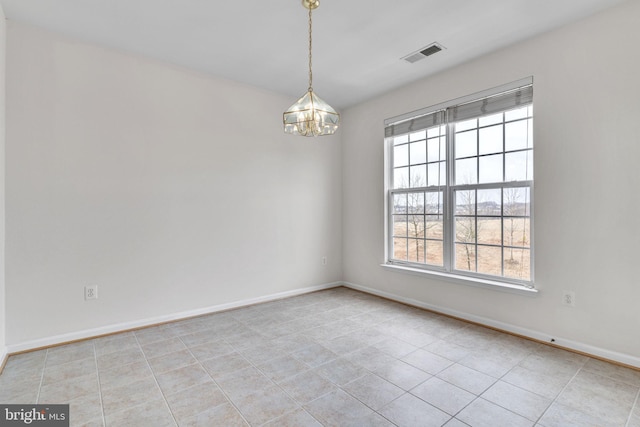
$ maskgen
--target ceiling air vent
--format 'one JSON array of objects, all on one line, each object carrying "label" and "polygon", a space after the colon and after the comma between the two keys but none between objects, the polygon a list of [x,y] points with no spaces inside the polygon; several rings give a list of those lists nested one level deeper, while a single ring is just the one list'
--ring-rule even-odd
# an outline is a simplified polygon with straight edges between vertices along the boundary
[{"label": "ceiling air vent", "polygon": [[410,63],[414,63],[429,56],[441,51],[445,48],[438,43],[433,43],[425,47],[402,58],[404,60]]}]

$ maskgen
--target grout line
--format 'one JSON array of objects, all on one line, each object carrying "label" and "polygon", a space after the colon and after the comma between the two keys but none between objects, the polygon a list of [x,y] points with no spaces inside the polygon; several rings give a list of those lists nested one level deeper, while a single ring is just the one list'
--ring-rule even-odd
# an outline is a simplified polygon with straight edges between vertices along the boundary
[{"label": "grout line", "polygon": [[40,399],[40,395],[43,384],[45,371],[47,364],[47,362],[49,350],[47,348],[45,355],[45,359],[43,363],[42,373],[41,374],[40,383],[38,387],[38,392],[36,398],[36,405]]},{"label": "grout line", "polygon": [[103,425],[106,427],[106,419],[104,411],[104,406],[101,387],[100,377],[100,373],[97,360],[97,352],[95,344],[95,340],[92,344],[96,369],[96,375],[98,383],[98,392],[99,396],[101,413],[102,417]]},{"label": "grout line", "polygon": [[[166,399],[165,393],[164,393],[157,380],[155,373],[152,369],[143,350],[139,340],[135,333],[133,333],[133,337],[134,337],[137,343],[138,347],[143,355],[146,364],[152,374],[152,376],[156,385],[160,391],[164,402],[173,420],[176,427],[178,426],[177,420],[176,420],[174,415]],[[145,403],[143,402],[141,405]]]},{"label": "grout line", "polygon": [[[206,373],[211,379],[216,386],[222,393],[230,405],[234,407],[243,420],[248,424],[246,425],[251,425],[236,405],[228,395],[226,391],[222,388],[211,374],[207,370],[202,364],[200,360],[192,353],[191,349],[188,345],[184,343],[181,336],[176,336],[185,346],[190,355],[195,359],[197,363]],[[237,353],[251,364],[243,355],[236,351],[235,347],[227,342],[224,338],[219,338],[223,341],[233,349]],[[198,345],[203,345],[208,343],[200,344]]]},{"label": "grout line", "polygon": [[640,389],[636,395],[636,398],[633,405],[632,405],[629,416],[628,415],[627,421],[625,425],[625,427],[631,427],[631,422],[634,416],[634,411],[636,407],[639,407],[640,403]]}]

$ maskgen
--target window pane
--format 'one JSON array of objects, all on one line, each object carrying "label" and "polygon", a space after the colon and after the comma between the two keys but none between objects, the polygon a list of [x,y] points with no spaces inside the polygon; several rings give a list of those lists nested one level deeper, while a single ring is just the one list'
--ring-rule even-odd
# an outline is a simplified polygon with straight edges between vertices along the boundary
[{"label": "window pane", "polygon": [[476,215],[475,200],[475,190],[468,190],[466,191],[457,191],[455,196],[456,198],[456,207],[455,211],[456,215]]},{"label": "window pane", "polygon": [[427,129],[427,136],[428,138],[432,138],[445,134],[446,130],[446,126],[442,125],[443,126],[438,126]]},{"label": "window pane", "polygon": [[408,209],[408,213],[424,213],[424,192],[417,192],[415,193],[408,193],[407,195]]},{"label": "window pane", "polygon": [[457,181],[454,183],[458,185],[463,184],[477,184],[477,158],[469,158],[471,159],[456,160],[455,179]]},{"label": "window pane", "polygon": [[406,215],[393,215],[393,233],[394,237],[406,237],[408,229],[408,221]]},{"label": "window pane", "polygon": [[496,245],[502,245],[502,222],[501,218],[483,217],[478,217],[477,224],[478,243]]},{"label": "window pane", "polygon": [[498,155],[493,155],[481,157],[479,159],[479,182],[484,183],[503,182],[503,154]]},{"label": "window pane", "polygon": [[415,165],[415,164],[426,163],[426,141],[418,141],[420,142],[410,143],[410,164]]},{"label": "window pane", "polygon": [[532,139],[530,136],[530,120],[516,121],[518,122],[507,123],[505,126],[505,150],[510,151],[524,149],[532,147]]},{"label": "window pane", "polygon": [[393,142],[394,145],[404,144],[408,142],[408,135],[402,135],[400,136],[394,137]]},{"label": "window pane", "polygon": [[409,173],[408,167],[403,167],[401,168],[394,169],[394,177],[393,181],[394,185],[394,188],[409,188]]},{"label": "window pane", "polygon": [[505,168],[505,182],[515,181],[532,180],[533,178],[533,154],[532,150],[523,151],[504,154],[506,163]]},{"label": "window pane", "polygon": [[530,216],[530,189],[527,187],[515,187],[513,188],[506,188],[503,190],[504,204],[504,216]]},{"label": "window pane", "polygon": [[503,119],[503,113],[499,113],[488,116],[486,116],[479,118],[479,125],[480,127],[487,126],[499,123],[502,123]]},{"label": "window pane", "polygon": [[425,241],[421,239],[408,239],[408,261],[414,262],[418,262],[425,263]]},{"label": "window pane", "polygon": [[427,182],[427,168],[426,164],[416,166],[410,166],[410,176],[409,187],[414,188],[422,187],[426,186]]},{"label": "window pane", "polygon": [[443,217],[438,215],[427,215],[425,225],[425,237],[431,239],[443,239]]},{"label": "window pane", "polygon": [[427,192],[425,195],[425,213],[430,214],[442,215],[443,211],[443,192]]},{"label": "window pane", "polygon": [[394,194],[393,197],[393,212],[394,214],[401,213],[406,213],[407,211],[407,195],[405,194]]},{"label": "window pane", "polygon": [[527,249],[512,249],[505,248],[504,253],[504,276],[510,278],[529,281],[530,279],[530,251]]},{"label": "window pane", "polygon": [[466,243],[476,243],[476,226],[475,217],[456,217],[455,224],[455,234],[457,242]]},{"label": "window pane", "polygon": [[431,139],[427,141],[428,147],[428,162],[435,162],[440,160],[444,160],[446,157],[446,149],[445,142],[441,142],[439,138]]},{"label": "window pane", "polygon": [[509,121],[524,118],[528,116],[528,108],[527,106],[516,109],[515,109],[505,112],[505,121]]},{"label": "window pane", "polygon": [[462,121],[455,124],[455,129],[458,133],[465,130],[472,129],[477,127],[477,119],[470,119],[472,120]]},{"label": "window pane", "polygon": [[394,146],[394,153],[393,157],[394,161],[394,167],[404,166],[408,165],[409,158],[408,155],[408,145],[400,145],[398,146]]},{"label": "window pane", "polygon": [[480,273],[498,276],[502,276],[502,251],[500,247],[484,246],[478,245],[477,249],[478,257],[478,262],[477,271]]},{"label": "window pane", "polygon": [[409,140],[412,142],[415,141],[422,140],[426,139],[426,130],[421,130],[423,131],[418,131],[410,134],[409,136]]},{"label": "window pane", "polygon": [[503,151],[503,129],[502,125],[497,125],[486,128],[480,129],[479,134],[480,135],[479,142],[479,154],[486,154],[499,153]]},{"label": "window pane", "polygon": [[[530,219],[525,217],[521,218],[512,218],[504,218],[504,245],[509,246],[526,248],[530,247]],[[504,250],[509,250],[512,252],[509,248]]]},{"label": "window pane", "polygon": [[423,215],[408,215],[408,236],[415,238],[425,238],[425,219]]},{"label": "window pane", "polygon": [[444,162],[438,162],[436,163],[432,163],[428,165],[428,186],[442,186],[446,185],[446,175],[445,166]]},{"label": "window pane", "polygon": [[463,244],[455,244],[455,268],[459,270],[470,271],[476,271],[475,249],[475,245]]},{"label": "window pane", "polygon": [[401,238],[393,238],[393,259],[407,261],[407,239]]},{"label": "window pane", "polygon": [[498,188],[499,189],[479,190],[477,192],[477,203],[478,215],[493,215],[498,216],[502,215],[502,206],[501,202],[502,190]]},{"label": "window pane", "polygon": [[436,241],[426,240],[426,262],[432,265],[443,266],[443,243],[440,241]]},{"label": "window pane", "polygon": [[468,157],[477,155],[477,130],[465,131],[467,132],[456,133],[455,140],[455,157],[458,158]]}]

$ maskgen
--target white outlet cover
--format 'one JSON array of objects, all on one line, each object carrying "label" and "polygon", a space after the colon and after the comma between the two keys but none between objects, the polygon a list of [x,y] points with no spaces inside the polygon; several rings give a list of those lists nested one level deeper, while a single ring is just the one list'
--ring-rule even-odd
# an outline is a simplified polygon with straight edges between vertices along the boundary
[{"label": "white outlet cover", "polygon": [[85,286],[84,290],[85,292],[85,300],[96,299],[98,298],[98,287],[99,286],[96,285],[92,286]]}]

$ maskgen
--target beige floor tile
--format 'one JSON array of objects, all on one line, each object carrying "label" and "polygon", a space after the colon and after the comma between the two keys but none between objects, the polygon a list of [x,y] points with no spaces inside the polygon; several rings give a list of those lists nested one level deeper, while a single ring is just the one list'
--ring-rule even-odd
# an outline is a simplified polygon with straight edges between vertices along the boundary
[{"label": "beige floor tile", "polygon": [[470,392],[476,395],[480,394],[490,387],[494,383],[496,382],[496,379],[485,374],[459,364],[454,364],[437,375],[439,378]]},{"label": "beige floor tile", "polygon": [[197,363],[196,359],[188,349],[184,349],[170,353],[154,358],[148,358],[147,361],[153,372],[157,375],[169,371],[177,369]]},{"label": "beige floor tile", "polygon": [[77,343],[71,344],[52,348],[47,350],[46,366],[49,367],[79,360],[90,358],[95,358],[94,344],[89,341],[84,341]]},{"label": "beige floor tile", "polygon": [[335,426],[348,423],[371,414],[374,412],[358,400],[341,390],[335,390],[303,406],[313,417],[317,419],[324,425]]},{"label": "beige floor tile", "polygon": [[231,353],[226,355],[207,360],[202,362],[202,365],[210,374],[215,379],[252,366],[243,356],[237,353]]},{"label": "beige floor tile", "polygon": [[396,338],[391,337],[383,340],[373,345],[376,348],[396,358],[400,358],[405,356],[417,350],[418,347]]},{"label": "beige floor tile", "polygon": [[403,357],[401,360],[417,368],[430,374],[435,375],[453,364],[455,362],[421,349],[419,349]]},{"label": "beige floor tile", "polygon": [[532,421],[537,421],[550,405],[552,400],[535,394],[502,381],[499,381],[481,395],[482,398],[503,407],[524,417]]},{"label": "beige floor tile", "polygon": [[380,368],[375,371],[376,374],[401,388],[408,391],[431,377],[431,375],[400,360],[396,360]]},{"label": "beige floor tile", "polygon": [[228,375],[216,379],[217,383],[228,396],[232,399],[236,399],[244,397],[253,393],[257,390],[269,388],[275,384],[272,381],[256,368],[252,366],[235,372]]},{"label": "beige floor tile", "polygon": [[124,409],[141,404],[150,400],[158,400],[162,399],[162,395],[158,386],[153,378],[149,378],[113,388],[106,390],[102,390],[102,401],[105,414],[107,415],[118,412]]},{"label": "beige floor tile", "polygon": [[164,394],[171,394],[193,386],[212,382],[211,378],[203,368],[198,363],[181,368],[156,375],[157,382]]},{"label": "beige floor tile", "polygon": [[384,407],[378,412],[393,423],[399,427],[411,427],[415,426],[428,427],[439,427],[446,423],[451,417],[451,416],[418,398],[412,395],[407,393]]},{"label": "beige floor tile", "polygon": [[219,406],[212,408],[186,420],[179,422],[180,427],[211,427],[215,426],[234,427],[248,427],[249,425],[235,408],[235,407],[230,404],[224,404]]},{"label": "beige floor tile", "polygon": [[322,425],[306,411],[302,409],[297,409],[276,419],[265,424],[264,427],[322,427]]},{"label": "beige floor tile", "polygon": [[122,386],[137,381],[148,379],[152,379],[153,375],[146,360],[142,360],[135,362],[118,366],[111,369],[99,369],[98,373],[99,375],[100,386],[102,390],[107,390],[112,388]]},{"label": "beige floor tile", "polygon": [[96,374],[93,373],[79,377],[74,377],[67,380],[57,382],[41,386],[40,393],[38,399],[38,403],[43,403],[62,404],[67,403],[71,400],[80,397],[98,395],[99,390],[98,385],[98,379]]},{"label": "beige floor tile", "polygon": [[179,423],[215,407],[228,403],[227,399],[218,386],[214,383],[206,383],[185,389],[173,394],[166,395],[165,397],[170,408],[176,419]]},{"label": "beige floor tile", "polygon": [[322,346],[318,344],[314,344],[292,354],[295,358],[305,363],[309,366],[313,368],[321,365],[338,358],[338,355],[334,353]]},{"label": "beige floor tile", "polygon": [[552,399],[555,399],[572,378],[565,375],[561,376],[549,375],[524,368],[520,366],[516,366],[501,379],[509,383],[542,396]]},{"label": "beige floor tile", "polygon": [[134,333],[140,345],[145,345],[160,341],[162,341],[176,337],[175,333],[164,325],[160,325],[162,326],[151,327],[135,331]]},{"label": "beige floor tile", "polygon": [[236,407],[248,422],[252,425],[261,425],[269,421],[273,420],[299,408],[299,405],[277,386],[261,388],[255,389],[254,393],[243,396],[230,396]]},{"label": "beige floor tile", "polygon": [[589,359],[582,369],[614,380],[618,382],[625,383],[633,386],[640,387],[640,371],[631,369],[595,359]]},{"label": "beige floor tile", "polygon": [[370,346],[356,351],[345,356],[344,357],[345,359],[370,371],[374,371],[396,360],[394,357],[372,346]]},{"label": "beige floor tile", "polygon": [[24,398],[29,397],[29,400],[22,402],[16,402],[17,403],[35,403],[41,381],[41,377],[34,376],[25,378],[14,378],[9,376],[5,376],[4,372],[0,378],[0,402],[5,403],[9,403],[10,400],[15,402],[16,400],[18,396],[24,396]]},{"label": "beige floor tile", "polygon": [[234,351],[233,347],[227,343],[223,340],[219,340],[208,343],[202,344],[198,346],[191,347],[190,350],[194,357],[199,360],[202,361],[222,356],[233,353]]},{"label": "beige floor tile", "polygon": [[433,377],[411,390],[411,394],[416,396],[435,407],[451,415],[455,415],[475,399],[475,395],[436,377]]},{"label": "beige floor tile", "polygon": [[470,354],[470,350],[458,345],[449,342],[445,340],[439,340],[424,347],[424,351],[425,350],[438,355],[455,362],[459,361],[465,357]]},{"label": "beige floor tile", "polygon": [[99,369],[112,369],[127,364],[145,360],[144,359],[144,355],[139,346],[126,348],[120,351],[111,351],[108,353],[98,355],[97,360]]},{"label": "beige floor tile", "polygon": [[344,385],[367,374],[367,371],[359,366],[354,364],[343,358],[339,358],[315,368],[314,371],[336,384],[340,386]]},{"label": "beige floor tile", "polygon": [[586,371],[580,371],[559,396],[557,402],[603,420],[611,424],[624,424],[627,420],[638,394],[639,388],[623,383]]},{"label": "beige floor tile", "polygon": [[96,353],[98,356],[130,349],[139,349],[139,345],[134,333],[132,331],[95,339],[92,341],[94,344]]},{"label": "beige floor tile", "polygon": [[276,382],[281,382],[289,378],[309,370],[309,367],[305,364],[290,356],[285,356],[283,357],[277,358],[257,366],[267,377]]},{"label": "beige floor tile", "polygon": [[343,386],[343,389],[372,409],[377,410],[404,394],[404,390],[398,387],[374,374],[368,374]]},{"label": "beige floor tile", "polygon": [[119,412],[106,415],[106,423],[107,427],[140,427],[144,426],[163,427],[175,427],[176,423],[164,401],[165,400],[152,400],[137,406],[129,407]]},{"label": "beige floor tile", "polygon": [[[539,426],[550,427],[605,427],[612,426],[603,420],[567,406],[554,402],[541,418],[539,422]],[[619,427],[625,427],[622,423]]]},{"label": "beige floor tile", "polygon": [[160,357],[161,356],[186,349],[186,347],[182,341],[178,338],[170,338],[168,339],[148,344],[142,346],[143,353],[147,359]]},{"label": "beige floor tile", "polygon": [[287,392],[293,399],[302,404],[308,403],[330,392],[338,390],[337,386],[331,382],[312,371],[308,371],[288,379],[280,383],[281,388]]},{"label": "beige floor tile", "polygon": [[69,417],[71,425],[84,425],[95,422],[103,423],[103,415],[101,399],[99,393],[92,393],[92,394],[76,398],[67,402],[70,406],[69,411],[70,416]]},{"label": "beige floor tile", "polygon": [[64,381],[78,377],[84,376],[90,374],[97,374],[97,370],[95,357],[89,357],[91,358],[86,358],[52,366],[45,366],[42,382],[43,385],[49,385],[57,382]]},{"label": "beige floor tile", "polygon": [[474,427],[530,427],[534,425],[532,421],[485,400],[480,397],[456,415],[456,418]]}]

